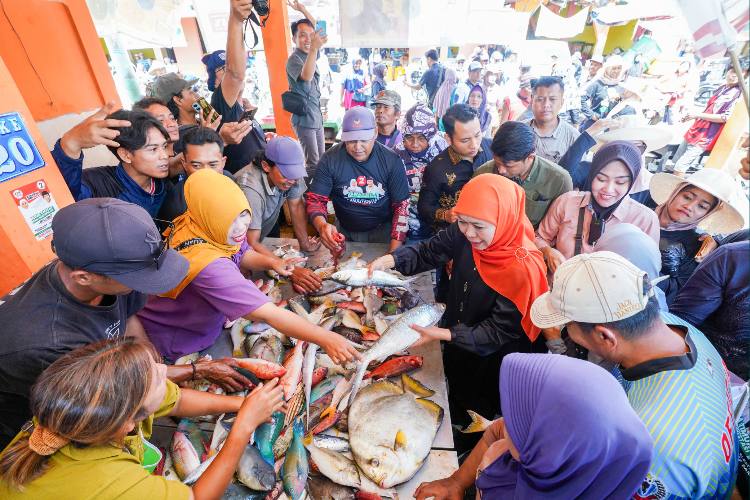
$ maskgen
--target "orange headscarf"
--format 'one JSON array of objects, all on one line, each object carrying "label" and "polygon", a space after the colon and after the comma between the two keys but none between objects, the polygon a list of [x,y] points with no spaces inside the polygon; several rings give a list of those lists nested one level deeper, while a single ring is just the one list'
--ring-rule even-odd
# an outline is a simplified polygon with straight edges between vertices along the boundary
[{"label": "orange headscarf", "polygon": [[187,208],[186,212],[174,220],[175,227],[171,242],[172,249],[178,247],[181,243],[194,239],[200,239],[206,241],[179,250],[180,254],[189,261],[188,275],[174,289],[161,296],[176,299],[186,286],[209,264],[219,258],[230,258],[239,251],[241,245],[227,245],[228,233],[235,219],[244,211],[251,211],[249,203],[241,189],[228,177],[209,169],[201,169],[188,177],[184,187],[184,191]]},{"label": "orange headscarf", "polygon": [[491,244],[484,250],[472,249],[475,264],[483,281],[494,290],[514,303],[522,316],[521,324],[528,337],[534,342],[541,330],[533,324],[530,315],[530,308],[535,299],[548,290],[546,275],[546,267],[541,253],[535,245],[533,228],[525,212],[525,191],[515,183],[497,174],[482,174],[469,181],[463,188],[458,202],[454,209],[456,213],[476,218],[494,224],[496,228]]}]

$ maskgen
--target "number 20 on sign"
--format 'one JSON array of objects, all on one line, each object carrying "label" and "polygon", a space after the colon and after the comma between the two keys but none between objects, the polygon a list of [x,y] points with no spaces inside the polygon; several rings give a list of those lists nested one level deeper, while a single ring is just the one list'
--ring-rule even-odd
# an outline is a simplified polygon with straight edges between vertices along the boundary
[{"label": "number 20 on sign", "polygon": [[44,161],[22,120],[21,116],[14,112],[0,115],[0,183],[44,166]]}]

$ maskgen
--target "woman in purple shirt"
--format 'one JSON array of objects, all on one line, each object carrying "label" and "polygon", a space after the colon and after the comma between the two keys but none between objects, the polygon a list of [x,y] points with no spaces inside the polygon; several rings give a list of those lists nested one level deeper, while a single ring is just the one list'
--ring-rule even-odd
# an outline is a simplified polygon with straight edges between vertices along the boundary
[{"label": "woman in purple shirt", "polygon": [[[204,350],[212,346],[219,339],[225,319],[234,320],[242,317],[255,321],[262,321],[288,336],[318,344],[338,364],[358,357],[356,350],[341,336],[311,324],[296,314],[276,306],[249,280],[244,277],[241,270],[257,270],[269,268],[273,263],[269,258],[250,250],[246,242],[246,235],[252,216],[248,201],[238,186],[230,179],[209,169],[202,169],[190,176],[185,184],[186,212],[175,220],[175,228],[169,236],[173,247],[188,260],[190,265],[187,276],[176,288],[161,296],[152,296],[138,315],[149,337],[164,358],[171,362],[184,355]],[[290,270],[276,269],[281,274],[288,275]]]}]

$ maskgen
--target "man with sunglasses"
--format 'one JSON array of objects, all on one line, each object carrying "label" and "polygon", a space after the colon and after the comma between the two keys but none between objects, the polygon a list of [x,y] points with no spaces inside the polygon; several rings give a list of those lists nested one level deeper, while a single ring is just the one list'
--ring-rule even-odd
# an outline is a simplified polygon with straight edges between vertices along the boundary
[{"label": "man with sunglasses", "polygon": [[533,118],[527,122],[537,136],[537,143],[536,154],[545,158],[554,163],[559,163],[561,159],[580,134],[572,125],[558,117],[564,103],[564,84],[562,78],[557,76],[545,76],[532,81],[532,94],[531,107],[533,114]]},{"label": "man with sunglasses", "polygon": [[[188,262],[161,240],[159,231],[148,213],[136,205],[112,198],[92,198],[62,208],[53,219],[53,247],[59,259],[45,266],[20,287],[0,301],[0,398],[0,449],[6,446],[30,415],[28,398],[31,387],[40,373],[55,360],[78,347],[103,339],[131,336],[148,341],[142,326],[135,314],[144,306],[147,294],[161,294],[173,288],[187,275]],[[176,382],[197,378],[209,379],[232,391],[240,389],[250,383],[231,367],[231,359],[168,367],[168,377]]]}]

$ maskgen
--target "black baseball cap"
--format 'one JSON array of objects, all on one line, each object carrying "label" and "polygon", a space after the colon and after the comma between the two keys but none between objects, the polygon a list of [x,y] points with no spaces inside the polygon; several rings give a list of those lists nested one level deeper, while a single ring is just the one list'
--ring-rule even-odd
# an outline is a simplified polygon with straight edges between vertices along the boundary
[{"label": "black baseball cap", "polygon": [[175,251],[167,248],[154,222],[146,210],[137,205],[113,198],[90,198],[64,207],[55,214],[52,223],[53,237],[52,246],[59,259],[69,267],[107,276],[136,291],[147,294],[162,294],[175,288],[186,276],[189,265],[187,260]]}]

